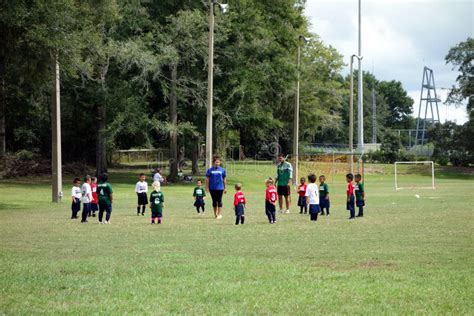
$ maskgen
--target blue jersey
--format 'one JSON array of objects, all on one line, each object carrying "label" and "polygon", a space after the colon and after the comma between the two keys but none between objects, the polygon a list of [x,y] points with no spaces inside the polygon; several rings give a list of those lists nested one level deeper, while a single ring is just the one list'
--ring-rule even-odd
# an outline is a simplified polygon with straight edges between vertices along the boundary
[{"label": "blue jersey", "polygon": [[206,173],[206,177],[209,178],[209,189],[212,190],[224,190],[224,179],[226,176],[226,172],[224,168],[220,167],[212,167],[208,169]]}]

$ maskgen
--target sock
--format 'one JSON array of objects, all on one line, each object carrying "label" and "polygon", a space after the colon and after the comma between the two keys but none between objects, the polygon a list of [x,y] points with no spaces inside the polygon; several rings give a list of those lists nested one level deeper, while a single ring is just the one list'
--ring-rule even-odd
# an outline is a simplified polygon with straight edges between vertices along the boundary
[{"label": "sock", "polygon": [[144,214],[146,209],[146,207],[144,204],[142,207],[142,214]]},{"label": "sock", "polygon": [[140,206],[137,206],[137,213],[140,213]]},{"label": "sock", "polygon": [[161,217],[158,217],[157,222],[159,224],[161,224]]},{"label": "sock", "polygon": [[241,224],[244,224],[245,218],[245,216],[241,216]]},{"label": "sock", "polygon": [[235,225],[238,225],[240,221],[240,216],[236,216],[236,220]]}]

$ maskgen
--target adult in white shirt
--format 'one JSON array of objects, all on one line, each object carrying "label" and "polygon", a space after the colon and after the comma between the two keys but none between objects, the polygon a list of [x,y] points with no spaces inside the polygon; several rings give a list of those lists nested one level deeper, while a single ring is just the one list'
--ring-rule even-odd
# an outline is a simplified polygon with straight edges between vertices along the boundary
[{"label": "adult in white shirt", "polygon": [[317,221],[317,217],[319,212],[320,212],[319,201],[319,189],[316,183],[316,175],[311,173],[308,177],[309,182],[310,182],[307,186],[305,195],[307,204],[309,204],[309,212],[311,221]]},{"label": "adult in white shirt", "polygon": [[160,173],[161,170],[158,167],[156,170],[155,168],[155,173],[153,175],[153,182],[160,182],[162,184],[166,184],[166,180]]},{"label": "adult in white shirt", "polygon": [[139,180],[136,185],[135,190],[137,197],[138,202],[137,203],[137,216],[141,215],[140,214],[140,208],[142,208],[142,216],[144,216],[146,208],[146,206],[148,203],[147,193],[148,189],[148,183],[147,185],[145,174],[141,173],[139,176]]},{"label": "adult in white shirt", "polygon": [[82,197],[83,207],[81,223],[87,223],[87,218],[89,215],[91,211],[91,202],[93,201],[92,190],[90,185],[91,183],[91,176],[87,175],[84,179],[84,182],[82,186]]}]

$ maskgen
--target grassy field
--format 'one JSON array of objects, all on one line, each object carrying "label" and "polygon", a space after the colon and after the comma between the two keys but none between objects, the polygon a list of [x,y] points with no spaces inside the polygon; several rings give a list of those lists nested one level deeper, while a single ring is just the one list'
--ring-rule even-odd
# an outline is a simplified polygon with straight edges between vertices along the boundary
[{"label": "grassy field", "polygon": [[[139,169],[112,170],[109,177],[116,193],[111,225],[100,225],[95,221],[85,224],[70,220],[69,199],[58,205],[51,204],[48,179],[0,180],[0,314],[91,314],[312,314],[474,314],[474,176],[447,170],[437,170],[436,190],[406,190],[395,192],[390,167],[380,167],[381,172],[366,175],[367,208],[365,218],[349,221],[345,208],[343,175],[330,181],[332,214],[312,223],[307,216],[297,214],[295,205],[289,215],[278,215],[278,223],[272,226],[267,223],[263,207],[263,179],[274,174],[274,168],[270,164],[236,165],[229,168],[229,183],[242,182],[249,201],[245,226],[235,226],[231,202],[233,189],[224,197],[224,219],[217,221],[211,217],[210,208],[205,216],[198,216],[192,206],[192,185],[175,185],[163,187],[166,203],[163,225],[149,225],[149,217],[136,217],[134,186]],[[408,180],[414,183],[427,181],[426,177],[413,175]],[[64,192],[69,195],[71,179],[66,179]]]}]

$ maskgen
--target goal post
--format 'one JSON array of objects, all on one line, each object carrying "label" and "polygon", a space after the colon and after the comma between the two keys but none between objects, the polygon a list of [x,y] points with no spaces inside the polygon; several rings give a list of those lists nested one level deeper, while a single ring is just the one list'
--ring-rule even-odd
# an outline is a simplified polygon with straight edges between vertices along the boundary
[{"label": "goal post", "polygon": [[[398,161],[394,163],[394,170],[395,190],[410,189],[435,189],[434,165],[433,161]],[[420,176],[420,174],[424,172],[425,174],[421,174],[421,176],[431,176],[431,181],[417,185],[408,185],[400,183],[400,172],[405,172],[406,175],[415,176]],[[423,165],[427,166],[424,171],[417,168],[413,168],[418,166]],[[420,178],[414,180],[414,183],[418,182],[422,179]],[[411,164],[412,168],[409,168]]]}]

